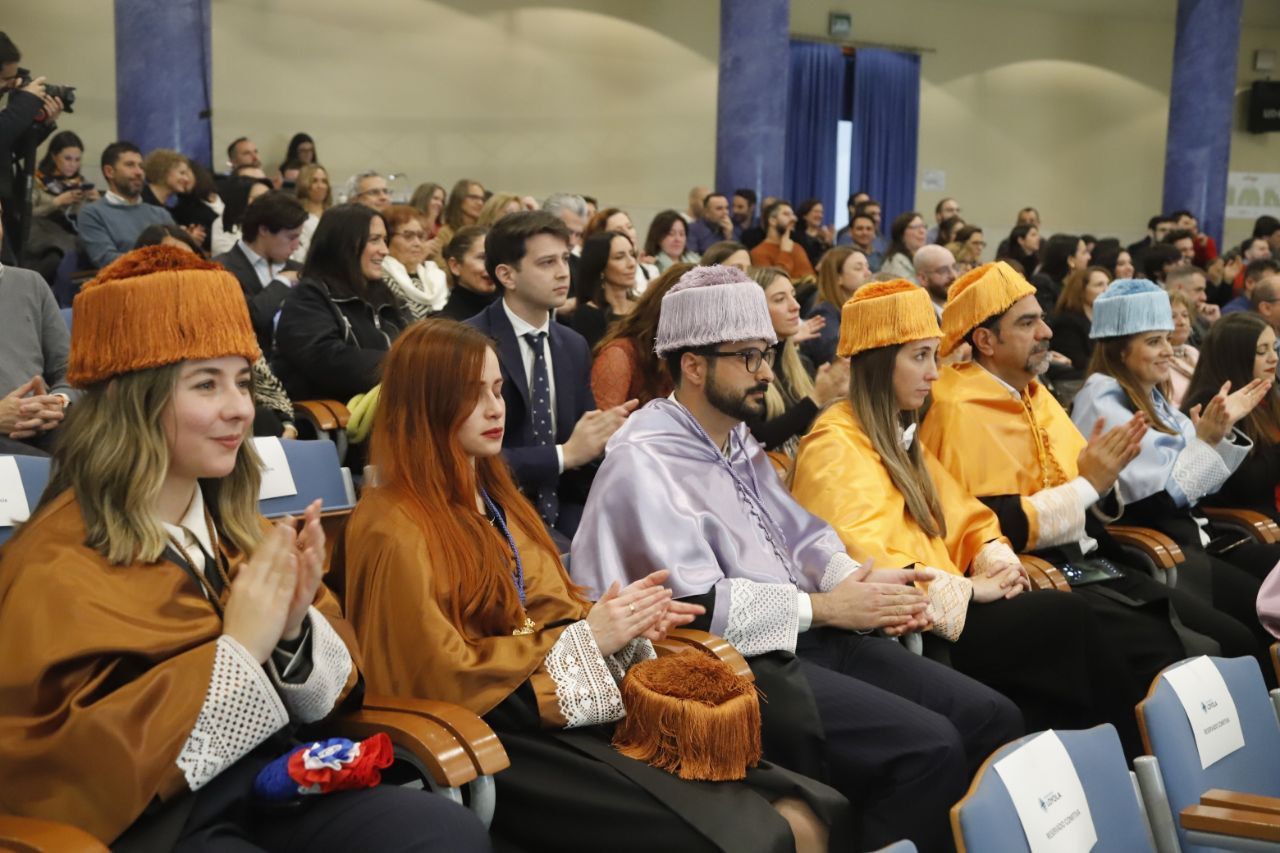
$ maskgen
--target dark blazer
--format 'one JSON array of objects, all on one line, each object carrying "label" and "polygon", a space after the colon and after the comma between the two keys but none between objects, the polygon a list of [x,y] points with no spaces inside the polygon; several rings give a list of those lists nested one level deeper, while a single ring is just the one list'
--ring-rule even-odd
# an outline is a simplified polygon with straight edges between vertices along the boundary
[{"label": "dark blazer", "polygon": [[[528,492],[548,484],[556,484],[562,504],[584,503],[593,470],[566,471],[563,477],[559,474],[558,458],[554,446],[534,446],[527,376],[519,343],[503,307],[503,299],[498,299],[466,323],[492,337],[496,343],[503,379],[503,395],[506,406],[504,456],[520,486]],[[548,331],[556,398],[556,444],[566,443],[583,414],[596,408],[590,385],[591,358],[586,341],[580,334],[560,323],[550,322]]]},{"label": "dark blazer", "polygon": [[[238,243],[229,251],[212,259],[221,264],[238,279],[248,305],[251,321],[263,353],[270,353],[273,336],[273,320],[292,288],[282,282],[273,281],[264,287],[250,261]],[[302,265],[290,260],[285,263],[284,270],[300,270]]]}]

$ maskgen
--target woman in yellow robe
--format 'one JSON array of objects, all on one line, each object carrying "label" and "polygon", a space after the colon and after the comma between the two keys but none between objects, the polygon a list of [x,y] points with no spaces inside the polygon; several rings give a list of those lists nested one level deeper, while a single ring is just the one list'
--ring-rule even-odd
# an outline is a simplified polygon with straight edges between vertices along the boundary
[{"label": "woman in yellow robe", "polygon": [[1066,591],[1027,591],[1029,584],[992,511],[964,492],[930,452],[913,439],[919,412],[937,375],[937,348],[942,334],[926,292],[907,281],[868,284],[844,305],[839,355],[851,357],[850,397],[824,410],[800,446],[792,486],[795,497],[806,509],[830,523],[854,556],[886,568],[921,566],[935,575],[928,585],[934,626],[924,640],[927,652],[947,659],[954,668],[1006,694],[1022,708],[1029,730],[1051,727],[1079,728],[1111,720],[1132,743],[1131,689],[1103,645],[1095,617],[1085,603]]},{"label": "woman in yellow robe", "polygon": [[815,849],[798,842],[781,814],[799,802],[810,827],[839,825],[845,804],[833,790],[763,762],[740,782],[688,781],[622,755],[610,745],[611,725],[626,714],[618,682],[631,665],[654,656],[650,641],[703,612],[700,606],[673,601],[660,571],[619,590],[616,583],[593,605],[570,580],[533,506],[519,493],[501,457],[504,416],[499,360],[490,339],[470,327],[444,320],[426,320],[401,334],[387,357],[371,445],[378,486],[366,489],[346,529],[343,553],[344,602],[364,653],[369,688],[380,693],[457,702],[482,716],[497,731],[512,763],[495,777],[497,803],[492,832],[522,849],[640,851],[663,846],[680,851]]}]

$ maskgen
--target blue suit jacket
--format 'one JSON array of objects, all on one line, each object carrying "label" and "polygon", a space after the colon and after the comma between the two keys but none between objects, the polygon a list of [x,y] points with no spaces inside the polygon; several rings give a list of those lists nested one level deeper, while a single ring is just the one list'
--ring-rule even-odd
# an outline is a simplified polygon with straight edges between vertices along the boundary
[{"label": "blue suit jacket", "polygon": [[[534,446],[527,376],[519,344],[500,298],[465,322],[489,336],[496,342],[503,380],[503,395],[506,406],[504,456],[520,486],[528,492],[547,484],[556,484],[562,503],[584,503],[594,469],[567,471],[561,478],[555,446]],[[578,420],[587,412],[596,408],[590,385],[591,358],[587,342],[579,333],[553,320],[549,327],[549,344],[555,388],[556,444],[563,444],[569,439]]]}]

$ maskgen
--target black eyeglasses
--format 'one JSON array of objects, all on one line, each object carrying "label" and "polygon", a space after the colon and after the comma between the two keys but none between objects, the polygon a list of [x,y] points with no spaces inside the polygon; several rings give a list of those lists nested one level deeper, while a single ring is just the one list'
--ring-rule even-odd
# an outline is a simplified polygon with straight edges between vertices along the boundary
[{"label": "black eyeglasses", "polygon": [[776,357],[776,350],[771,348],[763,350],[756,348],[747,348],[739,351],[724,352],[710,349],[698,350],[698,354],[708,358],[741,358],[745,368],[748,372],[753,374],[759,371],[763,363],[773,367]]}]

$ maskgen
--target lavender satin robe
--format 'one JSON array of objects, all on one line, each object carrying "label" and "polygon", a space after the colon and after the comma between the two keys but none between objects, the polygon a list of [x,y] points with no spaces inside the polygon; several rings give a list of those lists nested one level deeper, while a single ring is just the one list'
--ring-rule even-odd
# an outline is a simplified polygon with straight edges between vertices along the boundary
[{"label": "lavender satin robe", "polygon": [[608,443],[606,457],[594,481],[571,551],[572,578],[597,597],[615,580],[624,585],[662,568],[671,572],[668,584],[679,599],[715,591],[710,630],[731,640],[745,655],[795,647],[797,626],[797,592],[825,592],[857,568],[833,528],[802,508],[784,488],[762,448],[741,423],[731,433],[727,461],[739,478],[731,476],[722,453],[701,433],[692,415],[675,400],[656,399],[634,413]]}]

